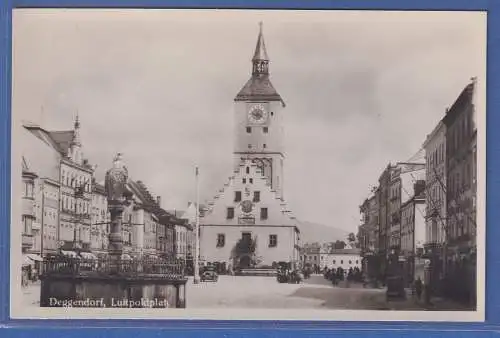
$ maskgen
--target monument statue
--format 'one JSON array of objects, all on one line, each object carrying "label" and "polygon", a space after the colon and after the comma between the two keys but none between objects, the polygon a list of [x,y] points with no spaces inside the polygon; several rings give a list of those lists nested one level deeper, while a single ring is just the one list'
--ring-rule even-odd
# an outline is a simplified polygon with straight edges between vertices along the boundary
[{"label": "monument statue", "polygon": [[107,171],[105,178],[105,190],[107,195],[108,203],[110,202],[113,204],[120,203],[124,203],[128,201],[132,195],[130,191],[127,186],[128,180],[128,171],[122,160],[122,154],[118,153],[114,159],[112,168]]},{"label": "monument statue", "polygon": [[108,211],[110,212],[111,220],[111,227],[109,237],[109,247],[108,252],[111,259],[115,261],[119,261],[122,259],[123,249],[122,226],[123,213],[126,206],[130,205],[132,193],[127,187],[128,179],[128,171],[123,162],[121,153],[118,153],[114,159],[112,168],[107,171],[105,178],[105,187],[108,203]]}]

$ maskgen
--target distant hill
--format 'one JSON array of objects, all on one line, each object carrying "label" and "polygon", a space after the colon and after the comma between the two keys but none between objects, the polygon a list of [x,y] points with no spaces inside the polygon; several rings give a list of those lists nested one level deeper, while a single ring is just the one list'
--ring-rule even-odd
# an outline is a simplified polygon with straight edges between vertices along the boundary
[{"label": "distant hill", "polygon": [[301,244],[308,243],[317,242],[321,243],[330,242],[334,242],[337,240],[346,240],[349,232],[344,230],[324,225],[324,224],[315,223],[304,221],[299,221],[299,228],[301,233],[300,238]]}]

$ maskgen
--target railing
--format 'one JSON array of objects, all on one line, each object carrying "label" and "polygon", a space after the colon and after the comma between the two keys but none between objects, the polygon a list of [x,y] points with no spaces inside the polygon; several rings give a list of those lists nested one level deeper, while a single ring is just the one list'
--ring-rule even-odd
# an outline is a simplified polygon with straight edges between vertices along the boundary
[{"label": "railing", "polygon": [[44,275],[85,276],[98,276],[102,277],[119,275],[125,277],[151,277],[163,279],[183,279],[185,275],[185,265],[177,260],[157,259],[127,260],[113,260],[109,258],[101,259],[87,259],[63,257],[52,257],[44,259],[43,264]]}]

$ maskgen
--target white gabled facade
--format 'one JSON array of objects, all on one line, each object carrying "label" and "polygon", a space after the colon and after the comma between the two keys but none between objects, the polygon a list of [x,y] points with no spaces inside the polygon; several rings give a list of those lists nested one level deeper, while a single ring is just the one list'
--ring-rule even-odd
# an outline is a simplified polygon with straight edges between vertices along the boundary
[{"label": "white gabled facade", "polygon": [[256,244],[253,265],[266,265],[271,266],[274,261],[299,262],[299,233],[297,222],[288,209],[284,201],[283,172],[285,156],[283,142],[284,102],[271,83],[269,72],[269,62],[261,28],[252,62],[252,76],[235,97],[234,124],[235,140],[233,153],[235,166],[233,174],[215,197],[208,205],[208,209],[200,221],[200,256],[204,261],[225,263],[232,266],[236,265],[243,268],[248,266],[247,257],[234,258],[233,250],[240,239],[252,239]]},{"label": "white gabled facade", "polygon": [[285,261],[289,262],[298,261],[299,257],[298,245],[299,235],[296,218],[287,210],[286,205],[271,189],[270,185],[257,166],[250,159],[242,162],[237,172],[229,178],[229,181],[209,205],[206,216],[202,218],[200,252],[201,258],[209,262],[225,262],[232,265],[232,251],[237,242],[246,234],[250,234],[252,239],[256,240],[256,256],[260,258],[262,265],[270,265],[274,262]]}]

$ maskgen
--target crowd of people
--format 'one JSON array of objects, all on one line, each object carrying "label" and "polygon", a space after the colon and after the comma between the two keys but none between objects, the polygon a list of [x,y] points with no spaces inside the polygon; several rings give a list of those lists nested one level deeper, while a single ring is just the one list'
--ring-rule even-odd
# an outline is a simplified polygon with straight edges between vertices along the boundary
[{"label": "crowd of people", "polygon": [[353,282],[363,283],[365,286],[365,280],[362,271],[358,267],[346,269],[341,268],[343,267],[334,268],[330,268],[324,267],[323,272],[324,278],[331,281],[333,285],[338,285],[338,283],[342,281]]}]

